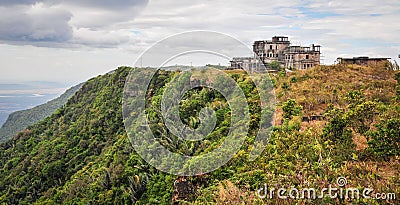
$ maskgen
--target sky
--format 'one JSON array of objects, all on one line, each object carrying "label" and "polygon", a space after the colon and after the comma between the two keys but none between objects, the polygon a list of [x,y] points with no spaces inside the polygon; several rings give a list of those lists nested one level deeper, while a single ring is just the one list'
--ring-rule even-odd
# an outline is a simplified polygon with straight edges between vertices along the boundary
[{"label": "sky", "polygon": [[122,65],[133,65],[142,53],[157,42],[173,34],[195,30],[205,30],[219,32],[229,35],[245,43],[250,47],[255,40],[267,40],[276,35],[288,36],[292,43],[305,46],[312,43],[320,44],[324,64],[332,64],[337,57],[369,56],[374,57],[388,57],[399,61],[400,47],[400,1],[378,0],[361,1],[357,0],[339,0],[331,1],[309,0],[233,0],[229,1],[215,0],[114,0],[0,0],[0,84],[33,81],[46,81],[72,85],[112,70]]}]

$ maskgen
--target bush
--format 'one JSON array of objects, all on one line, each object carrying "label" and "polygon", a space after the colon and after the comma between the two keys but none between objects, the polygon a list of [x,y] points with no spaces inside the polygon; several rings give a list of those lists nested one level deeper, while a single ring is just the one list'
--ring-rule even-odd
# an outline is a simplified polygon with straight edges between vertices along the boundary
[{"label": "bush", "polygon": [[377,156],[386,159],[391,156],[396,156],[400,155],[400,118],[394,118],[392,119],[386,120],[376,125],[377,130],[367,133],[372,139],[368,142],[369,146],[368,150]]},{"label": "bush", "polygon": [[293,76],[290,80],[291,83],[296,83],[297,81],[297,80],[296,76]]},{"label": "bush", "polygon": [[335,157],[337,163],[351,159],[352,154],[355,149],[355,145],[352,138],[352,132],[348,128],[349,123],[345,116],[346,113],[342,110],[337,108],[330,109],[325,115],[328,119],[328,123],[323,129],[322,139],[323,139],[332,143],[333,147],[332,153]]},{"label": "bush", "polygon": [[298,105],[297,105],[296,101],[292,99],[288,99],[283,105],[282,107],[283,113],[283,117],[287,119],[292,119],[293,116],[300,116],[302,113],[302,106]]},{"label": "bush", "polygon": [[280,70],[281,68],[279,64],[280,63],[276,61],[272,61],[269,65],[270,66],[272,70]]}]

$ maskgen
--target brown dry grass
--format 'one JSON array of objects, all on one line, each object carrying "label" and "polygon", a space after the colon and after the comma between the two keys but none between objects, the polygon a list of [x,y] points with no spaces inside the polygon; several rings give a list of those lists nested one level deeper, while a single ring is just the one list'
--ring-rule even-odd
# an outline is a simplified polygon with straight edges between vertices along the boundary
[{"label": "brown dry grass", "polygon": [[245,189],[241,189],[233,184],[231,181],[227,180],[224,181],[219,183],[218,188],[216,191],[217,198],[216,199],[218,204],[227,204],[231,205],[236,204],[247,204],[251,205],[255,198],[255,197],[254,193]]},{"label": "brown dry grass", "polygon": [[366,137],[361,135],[357,133],[353,133],[353,140],[356,145],[356,149],[357,151],[364,150],[367,148],[368,148],[367,140]]},{"label": "brown dry grass", "polygon": [[[303,113],[307,115],[322,114],[326,108],[328,104],[332,104],[338,107],[346,106],[344,98],[348,92],[361,89],[363,90],[368,100],[379,98],[382,100],[391,100],[389,98],[395,94],[396,81],[393,79],[394,71],[385,70],[383,66],[379,65],[375,67],[349,66],[335,65],[337,66],[320,66],[306,70],[296,71],[283,77],[278,77],[276,92],[278,96],[281,92],[283,95],[278,100],[282,102],[286,101],[288,98],[295,99],[297,103],[303,106]],[[285,81],[290,87],[288,91],[284,91],[281,87]],[[294,76],[298,81],[293,83],[290,81]]]}]

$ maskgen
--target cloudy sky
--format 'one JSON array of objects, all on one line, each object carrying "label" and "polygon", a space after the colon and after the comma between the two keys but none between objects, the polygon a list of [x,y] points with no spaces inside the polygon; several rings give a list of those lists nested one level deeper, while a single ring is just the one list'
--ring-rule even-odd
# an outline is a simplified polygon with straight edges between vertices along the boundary
[{"label": "cloudy sky", "polygon": [[259,0],[233,0],[229,1],[215,0],[123,0],[117,1],[101,0],[0,0],[0,83],[12,83],[30,81],[49,81],[66,83],[71,85],[111,70],[121,65],[133,65],[138,56],[156,42],[176,33],[194,30],[207,30],[220,32],[230,35],[251,46],[253,40],[269,39],[275,35],[288,35],[292,43],[307,45],[314,43],[321,45],[325,64],[332,64],[338,56],[346,57],[366,55],[374,57],[390,57],[399,61],[400,47],[400,1],[378,0],[365,1],[349,0],[322,1],[316,0],[283,0],[279,1]]}]

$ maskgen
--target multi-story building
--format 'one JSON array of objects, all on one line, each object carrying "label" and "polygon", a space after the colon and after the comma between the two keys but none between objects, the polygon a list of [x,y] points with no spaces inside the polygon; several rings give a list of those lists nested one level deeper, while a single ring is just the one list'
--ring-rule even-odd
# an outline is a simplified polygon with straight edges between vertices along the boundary
[{"label": "multi-story building", "polygon": [[285,62],[284,61],[285,57],[284,50],[290,46],[290,42],[287,37],[280,36],[276,36],[272,38],[272,41],[268,40],[260,41],[255,41],[253,45],[253,51],[256,56],[265,64],[268,64],[273,61],[278,61],[282,66]]},{"label": "multi-story building", "polygon": [[310,47],[292,46],[287,47],[284,52],[285,56],[285,62],[284,66],[287,68],[293,68],[298,70],[310,68],[315,66],[320,65],[320,47],[321,46],[312,44]]},{"label": "multi-story building", "polygon": [[254,56],[252,61],[251,57],[239,58],[234,58],[231,62],[231,67],[234,69],[241,69],[246,68],[251,66],[245,64],[248,62],[256,62],[264,64],[268,68],[270,67],[269,64],[274,61],[278,62],[281,67],[285,67],[291,69],[305,69],[313,67],[320,64],[320,46],[312,44],[310,47],[295,46],[291,46],[291,44],[288,37],[282,36],[275,36],[271,40],[267,40],[255,41],[253,45]]}]

